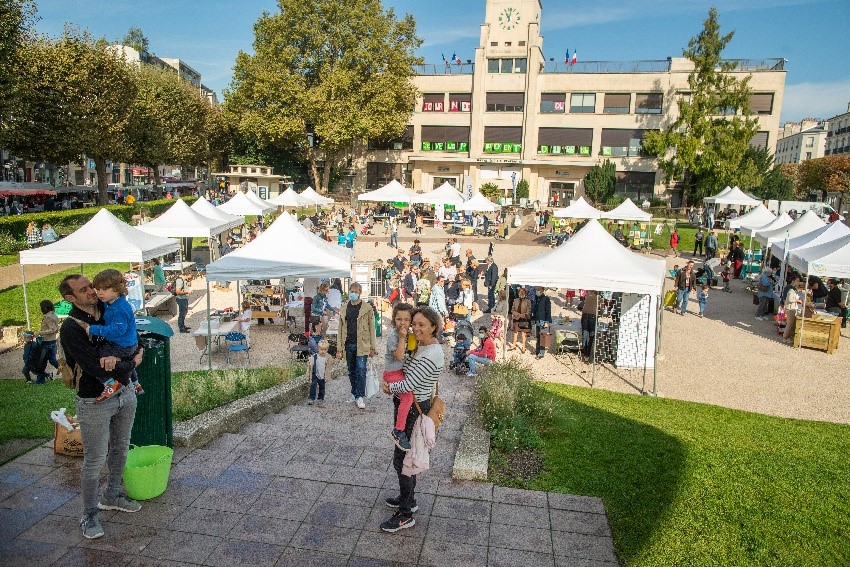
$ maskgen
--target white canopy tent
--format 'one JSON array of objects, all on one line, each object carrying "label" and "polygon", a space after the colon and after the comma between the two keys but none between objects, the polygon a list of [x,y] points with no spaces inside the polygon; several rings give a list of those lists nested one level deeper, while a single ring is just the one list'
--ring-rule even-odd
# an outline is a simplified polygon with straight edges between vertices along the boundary
[{"label": "white canopy tent", "polygon": [[331,198],[325,197],[316,192],[312,187],[308,186],[308,187],[298,195],[302,198],[306,199],[312,203],[310,204],[323,205],[333,205],[335,201]]},{"label": "white canopy tent", "polygon": [[733,219],[727,220],[727,228],[731,230],[735,230],[747,228],[751,228],[764,226],[776,219],[776,215],[769,211],[763,204],[759,205],[745,214]]},{"label": "white canopy tent", "polygon": [[726,187],[717,194],[712,196],[702,198],[705,204],[714,204],[716,199],[721,197],[729,193],[733,188],[727,185]]},{"label": "white canopy tent", "polygon": [[714,196],[704,198],[703,202],[710,205],[721,205],[744,206],[755,207],[762,203],[759,199],[753,198],[747,195],[737,186],[730,188],[728,187]]},{"label": "white canopy tent", "polygon": [[652,215],[644,211],[632,202],[629,197],[622,203],[610,211],[601,213],[601,218],[606,219],[645,222],[651,222]]},{"label": "white canopy tent", "polygon": [[805,274],[816,275],[820,277],[850,278],[850,235],[842,237],[815,246],[807,247],[796,250],[791,250],[788,256],[788,261],[791,266]]},{"label": "white canopy tent", "polygon": [[850,236],[850,227],[840,222],[832,222],[812,231],[787,240],[787,250],[785,239],[773,243],[771,246],[771,252],[773,256],[783,258],[787,252],[800,252],[808,248],[814,247],[846,236]]},{"label": "white canopy tent", "polygon": [[238,191],[230,200],[216,208],[228,214],[243,216],[263,216],[272,212],[278,208],[273,205],[261,205],[252,201],[244,192]]},{"label": "white canopy tent", "polygon": [[366,192],[358,195],[358,201],[382,202],[403,203],[411,203],[415,202],[416,194],[403,186],[397,180],[393,180],[386,185],[376,190]]},{"label": "white canopy tent", "polygon": [[227,223],[227,228],[231,229],[244,224],[244,217],[240,216],[232,215],[218,209],[202,195],[190,208],[201,214],[205,217],[215,220],[220,220]]},{"label": "white canopy tent", "polygon": [[793,221],[788,214],[783,212],[772,221],[760,226],[743,226],[741,229],[742,234],[752,237],[759,232],[769,231],[786,226],[792,223]]},{"label": "white canopy tent", "polygon": [[807,233],[824,226],[824,221],[813,211],[808,211],[789,225],[771,230],[759,231],[754,235],[755,240],[768,247],[775,242],[788,238],[789,240]]},{"label": "white canopy tent", "polygon": [[487,197],[480,193],[476,193],[473,197],[458,206],[458,210],[472,212],[494,212],[500,210],[501,206],[489,200]]},{"label": "white canopy tent", "polygon": [[247,189],[245,192],[246,197],[251,201],[258,205],[266,207],[271,206],[276,209],[276,205],[273,204],[268,201],[261,198],[251,189]]},{"label": "white canopy tent", "polygon": [[553,216],[557,218],[594,219],[600,219],[603,213],[588,203],[583,197],[580,197],[568,206],[560,209],[556,209]]},{"label": "white canopy tent", "polygon": [[312,201],[297,194],[291,186],[277,196],[268,201],[272,204],[286,208],[298,208],[310,206],[317,204]]},{"label": "white canopy tent", "polygon": [[68,236],[54,243],[42,247],[20,252],[20,259],[27,324],[30,328],[29,313],[27,307],[25,265],[38,265],[68,263],[80,263],[134,262],[139,263],[180,250],[180,242],[175,239],[152,235],[133,227],[117,218],[105,208],[101,208],[88,222]]},{"label": "white canopy tent", "polygon": [[455,189],[450,183],[444,182],[441,186],[431,191],[421,194],[415,195],[413,203],[437,205],[441,204],[458,206],[464,203],[464,199],[460,192]]},{"label": "white canopy tent", "polygon": [[228,230],[230,222],[212,219],[204,216],[191,208],[182,199],[178,199],[169,209],[153,220],[138,227],[138,229],[146,233],[158,236],[179,238],[184,237],[202,237],[210,239],[214,236]]}]

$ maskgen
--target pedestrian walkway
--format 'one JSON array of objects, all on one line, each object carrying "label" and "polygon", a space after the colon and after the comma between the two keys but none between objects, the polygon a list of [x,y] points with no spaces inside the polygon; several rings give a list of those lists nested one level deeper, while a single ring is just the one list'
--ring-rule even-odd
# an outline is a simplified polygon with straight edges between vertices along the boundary
[{"label": "pedestrian walkway", "polygon": [[[53,264],[51,265],[30,265],[25,268],[26,277],[28,282],[60,272],[80,264]],[[21,265],[17,263],[0,267],[0,290],[22,285],[21,272]]]},{"label": "pedestrian walkway", "polygon": [[380,393],[362,410],[344,402],[349,384],[345,377],[328,382],[328,407],[291,406],[231,434],[224,434],[200,450],[177,449],[167,493],[145,503],[139,513],[102,512],[101,517],[106,536],[95,540],[83,540],[78,524],[81,507],[78,460],[54,456],[48,444],[0,467],[0,558],[7,565],[203,565],[358,566],[375,565],[494,566],[617,565],[610,528],[600,499],[506,488],[487,483],[453,482],[450,475],[462,425],[471,408],[471,380],[445,374],[439,387],[449,409],[431,459],[431,470],[418,476],[416,526],[391,535],[381,532],[378,525],[393,514],[383,499],[397,495],[397,478],[391,466],[391,401]]}]

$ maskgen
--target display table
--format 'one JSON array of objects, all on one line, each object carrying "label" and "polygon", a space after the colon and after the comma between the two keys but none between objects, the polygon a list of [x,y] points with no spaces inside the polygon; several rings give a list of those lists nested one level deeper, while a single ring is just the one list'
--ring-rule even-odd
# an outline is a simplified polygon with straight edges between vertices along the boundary
[{"label": "display table", "polygon": [[150,296],[150,298],[145,301],[144,308],[147,314],[151,316],[162,311],[167,311],[172,315],[177,315],[177,309],[175,296],[171,293],[155,293]]},{"label": "display table", "polygon": [[824,350],[830,355],[838,346],[840,337],[841,317],[831,315],[816,313],[813,317],[797,318],[794,337],[794,347],[802,346],[815,349]]},{"label": "display table", "polygon": [[162,265],[162,269],[167,272],[169,271],[183,273],[195,266],[195,262],[174,262],[176,263]]}]

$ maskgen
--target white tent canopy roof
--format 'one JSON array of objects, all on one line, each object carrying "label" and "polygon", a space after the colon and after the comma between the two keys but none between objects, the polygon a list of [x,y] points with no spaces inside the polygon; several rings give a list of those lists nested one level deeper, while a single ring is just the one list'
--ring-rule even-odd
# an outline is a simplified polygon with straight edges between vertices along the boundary
[{"label": "white tent canopy roof", "polygon": [[[840,222],[833,222],[809,232],[791,239],[788,242],[788,252],[796,252],[800,253],[805,249],[820,245],[830,241],[850,235],[850,227]],[[785,255],[785,239],[772,243],[771,248],[772,255],[781,258]]]},{"label": "white tent canopy roof", "polygon": [[807,211],[805,214],[795,220],[789,225],[771,230],[763,231],[758,231],[755,235],[755,239],[764,245],[769,246],[775,242],[784,240],[785,238],[792,239],[824,226],[824,221],[813,211]]},{"label": "white tent canopy roof", "polygon": [[324,241],[301,226],[293,216],[285,212],[253,241],[214,262],[207,265],[207,276],[210,281],[231,281],[251,279],[266,279],[290,277],[350,277],[353,251]]},{"label": "white tent canopy roof", "polygon": [[393,180],[386,185],[378,189],[360,194],[358,197],[359,201],[411,203],[415,201],[416,195],[402,185],[397,180]]},{"label": "white tent canopy roof", "polygon": [[725,188],[715,195],[703,198],[703,202],[707,204],[714,204],[715,200],[729,193],[733,188],[727,185]]},{"label": "white tent canopy roof", "polygon": [[180,242],[174,239],[151,235],[127,224],[116,217],[105,208],[101,208],[89,221],[70,235],[54,243],[42,247],[20,252],[20,264],[25,265],[38,264],[77,263],[86,264],[116,262],[141,262],[180,250]]},{"label": "white tent canopy roof", "polygon": [[243,217],[229,214],[218,209],[202,195],[190,208],[201,214],[205,217],[215,220],[220,220],[227,223],[227,228],[233,228],[241,225],[245,222]]},{"label": "white tent canopy roof", "polygon": [[772,221],[760,226],[750,227],[742,227],[741,233],[750,236],[754,236],[759,232],[769,231],[786,226],[792,223],[793,221],[788,214],[783,212]]},{"label": "white tent canopy roof", "polygon": [[414,203],[433,204],[433,205],[446,204],[458,206],[464,202],[463,196],[448,182],[444,182],[441,186],[431,191],[421,194],[417,194],[414,198]]},{"label": "white tent canopy roof", "polygon": [[601,218],[607,219],[633,221],[648,222],[652,220],[652,215],[644,211],[632,202],[630,198],[627,198],[624,202],[612,210],[606,213],[602,213]]},{"label": "white tent canopy roof", "polygon": [[[743,192],[739,187],[735,186],[729,191],[713,198],[713,204],[741,206],[748,206],[755,207],[762,203],[760,200],[750,197]],[[704,200],[708,203],[707,199]]]},{"label": "white tent canopy roof", "polygon": [[312,187],[308,186],[308,187],[298,195],[302,198],[307,199],[311,204],[326,205],[330,205],[334,204],[334,200],[331,198],[323,196],[316,192]]},{"label": "white tent canopy roof", "polygon": [[294,191],[294,190],[291,186],[277,196],[269,200],[270,203],[279,206],[297,208],[309,206],[315,204],[314,202],[303,197]]},{"label": "white tent canopy roof", "polygon": [[804,273],[823,277],[850,278],[850,236],[844,236],[819,245],[791,251],[788,258],[789,265]]},{"label": "white tent canopy roof", "polygon": [[561,289],[578,289],[643,294],[658,296],[662,295],[666,268],[664,260],[651,259],[628,250],[619,243],[596,221],[591,220],[572,237],[559,247],[541,254],[516,266],[508,268],[508,282],[512,284],[545,286]]},{"label": "white tent canopy roof", "polygon": [[727,221],[728,228],[732,230],[764,226],[776,219],[776,215],[769,211],[763,204],[759,205],[745,214],[733,219]]},{"label": "white tent canopy roof", "polygon": [[559,218],[597,219],[601,218],[602,212],[590,205],[583,196],[572,202],[568,207],[554,210],[554,217]]},{"label": "white tent canopy roof", "polygon": [[273,205],[261,205],[252,201],[244,192],[237,191],[235,195],[227,202],[217,207],[220,210],[232,215],[247,216],[262,216],[276,210],[277,207]]},{"label": "white tent canopy roof", "polygon": [[151,234],[164,237],[199,237],[210,238],[228,229],[228,221],[214,220],[206,217],[191,208],[182,199],[178,199],[169,209],[153,220],[138,227],[141,231]]},{"label": "white tent canopy roof", "polygon": [[277,207],[273,204],[268,201],[261,198],[251,189],[247,189],[245,192],[246,197],[251,201],[261,206],[266,207],[271,206],[276,209]]},{"label": "white tent canopy roof", "polygon": [[489,200],[489,199],[479,192],[477,193],[467,201],[457,207],[459,210],[473,212],[494,212],[500,209],[501,206]]}]

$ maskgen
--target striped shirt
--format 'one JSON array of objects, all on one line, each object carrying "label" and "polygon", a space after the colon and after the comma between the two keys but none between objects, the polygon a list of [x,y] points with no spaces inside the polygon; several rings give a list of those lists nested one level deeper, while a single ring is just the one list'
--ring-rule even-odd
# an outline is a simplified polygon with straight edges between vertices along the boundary
[{"label": "striped shirt", "polygon": [[403,369],[405,380],[389,384],[391,393],[413,392],[417,401],[425,401],[431,398],[434,388],[445,365],[445,358],[442,347],[438,342],[432,345],[420,346],[413,356],[406,359]]}]

